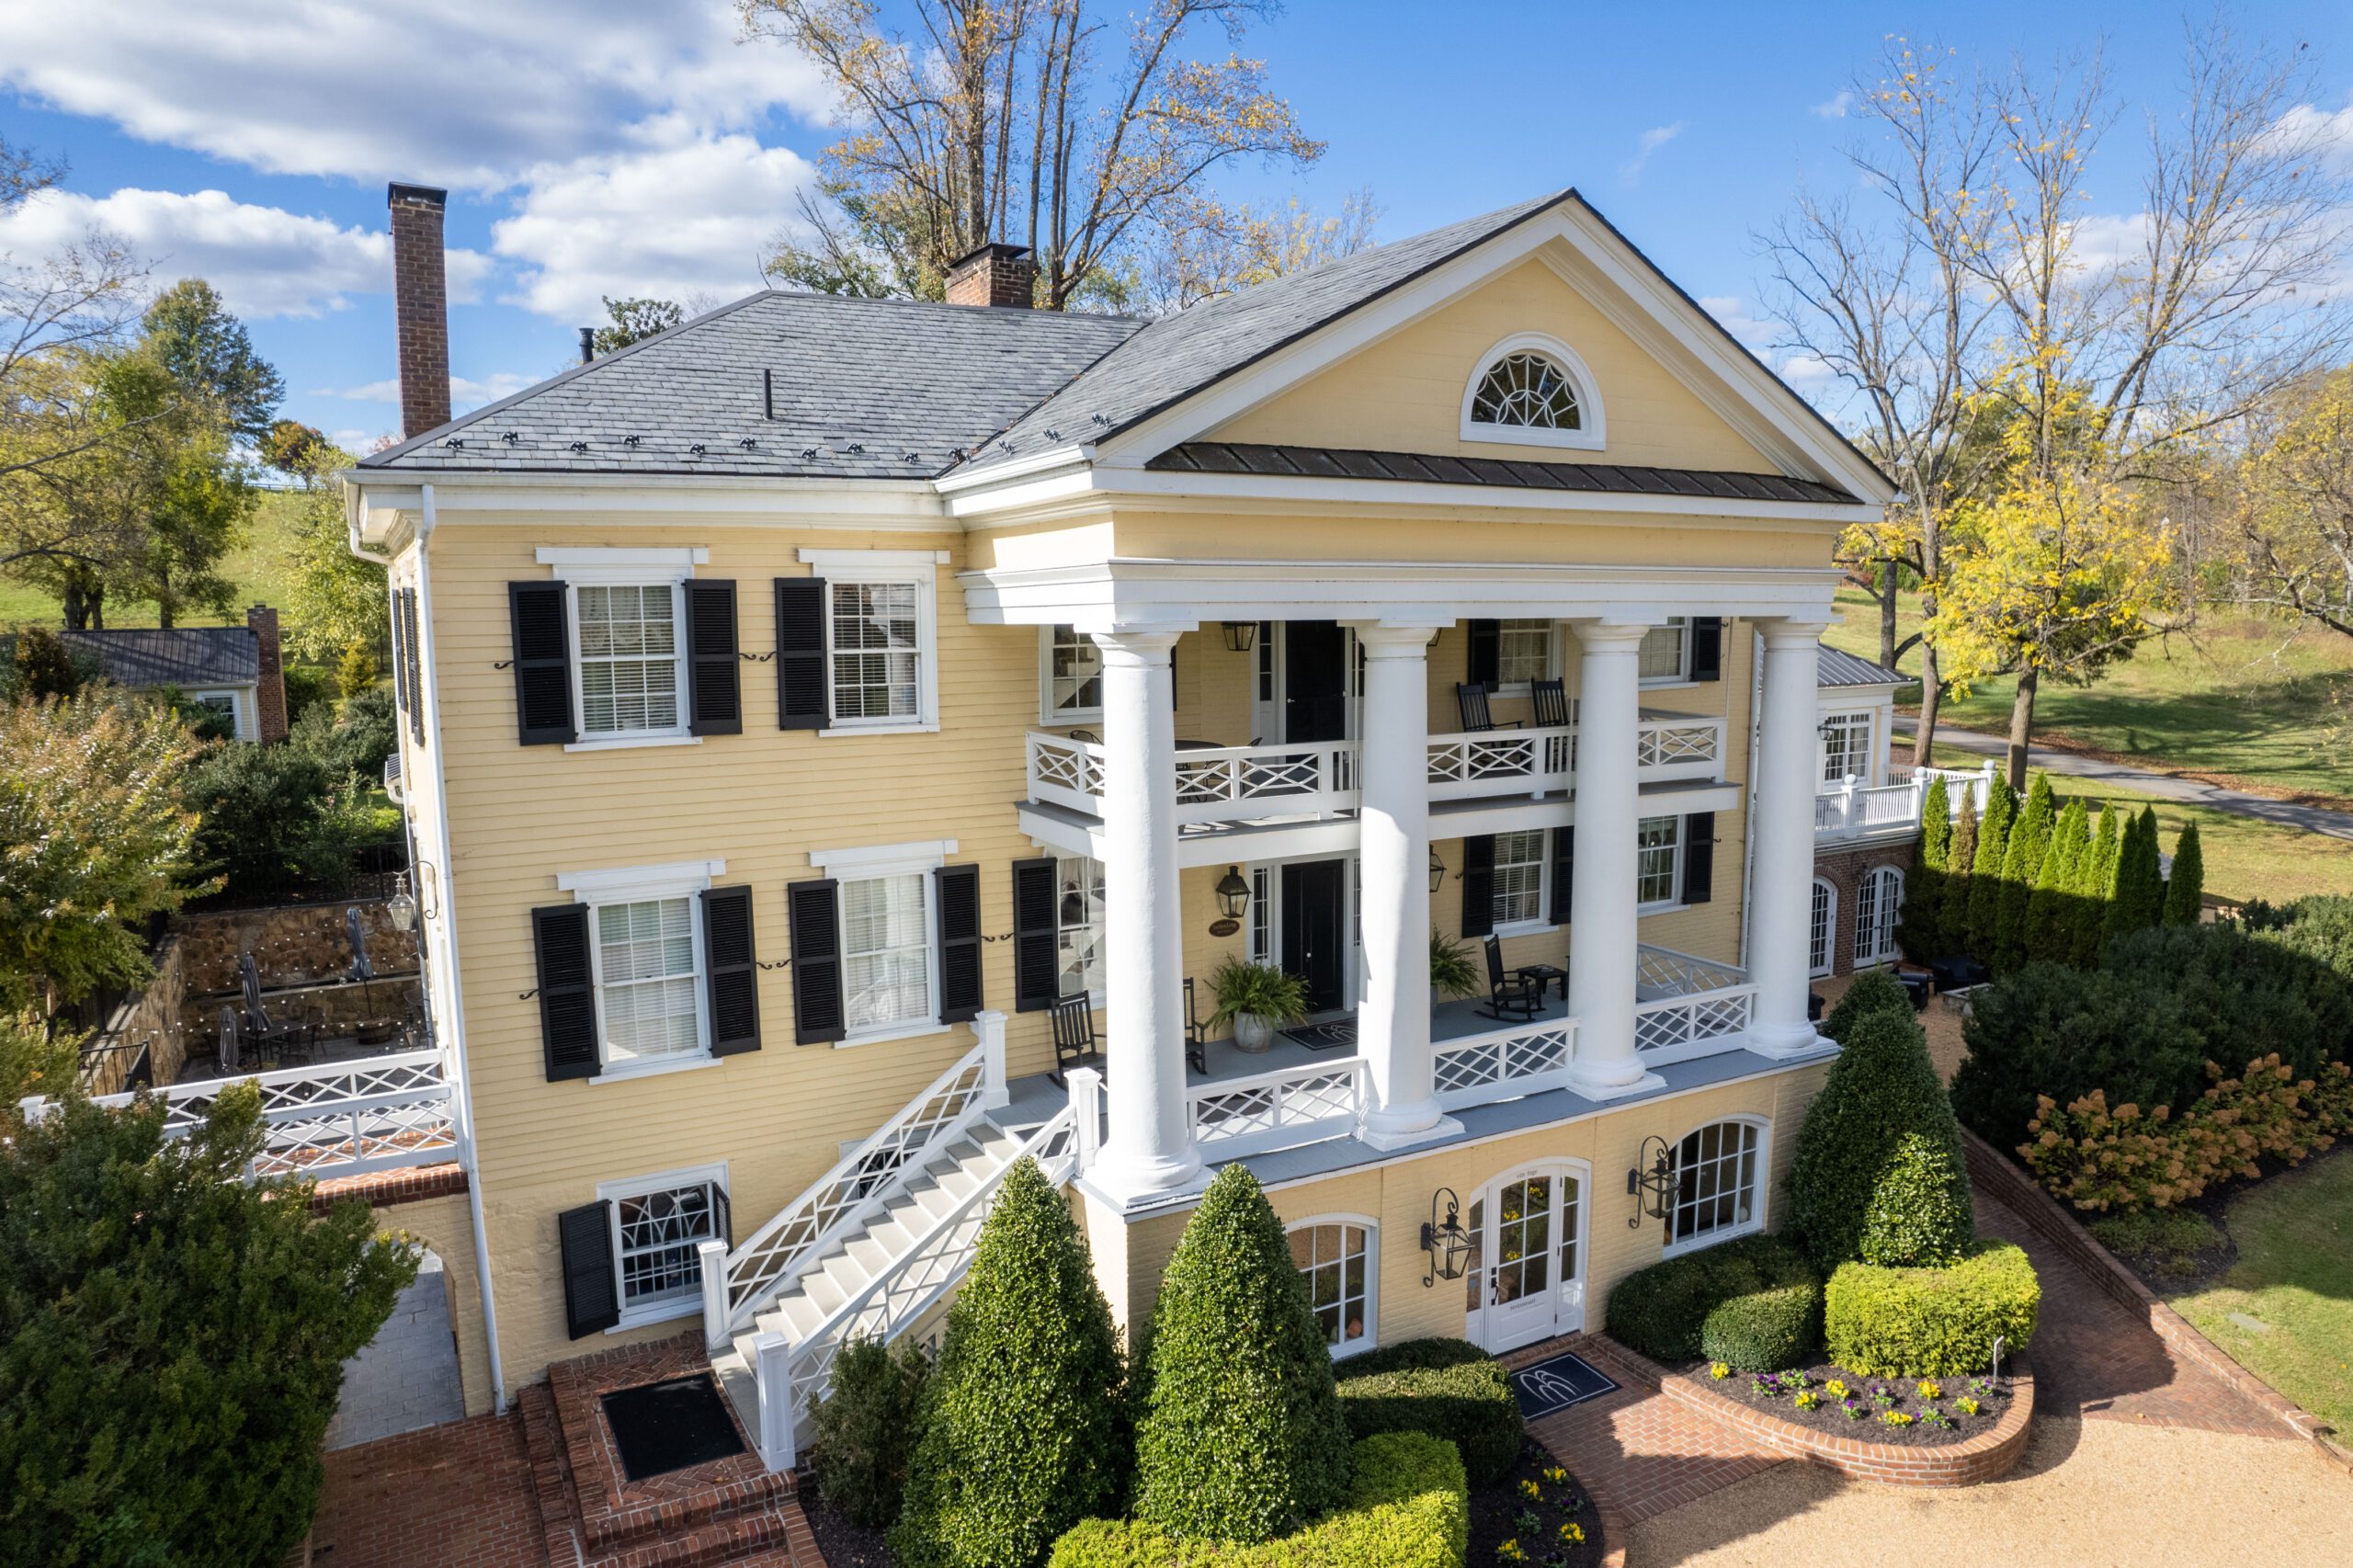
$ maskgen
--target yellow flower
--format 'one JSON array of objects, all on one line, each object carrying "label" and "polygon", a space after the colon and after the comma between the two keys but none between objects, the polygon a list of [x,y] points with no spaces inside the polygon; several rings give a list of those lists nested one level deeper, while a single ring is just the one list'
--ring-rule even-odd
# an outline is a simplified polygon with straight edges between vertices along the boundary
[{"label": "yellow flower", "polygon": [[1842,1380],[1834,1379],[1827,1381],[1824,1386],[1825,1392],[1834,1398],[1844,1398],[1851,1392]]},{"label": "yellow flower", "polygon": [[1518,1484],[1518,1489],[1522,1496],[1531,1501],[1540,1501],[1541,1494],[1540,1486],[1534,1480],[1522,1479]]},{"label": "yellow flower", "polygon": [[1569,1522],[1560,1526],[1559,1537],[1565,1543],[1573,1545],[1582,1543],[1586,1538],[1580,1523]]},{"label": "yellow flower", "polygon": [[1916,1384],[1916,1392],[1922,1399],[1932,1400],[1941,1397],[1942,1392],[1940,1384],[1932,1380],[1923,1380]]},{"label": "yellow flower", "polygon": [[1730,1375],[1732,1369],[1727,1363],[1718,1361],[1711,1364],[1710,1372],[1712,1379],[1719,1381],[1725,1379]]},{"label": "yellow flower", "polygon": [[1980,1413],[1982,1406],[1976,1399],[1970,1397],[1962,1397],[1955,1402],[1957,1407],[1963,1415],[1974,1416]]},{"label": "yellow flower", "polygon": [[1516,1539],[1507,1539],[1497,1547],[1496,1552],[1498,1559],[1515,1563],[1525,1560],[1525,1554]]},{"label": "yellow flower", "polygon": [[1563,1468],[1554,1465],[1544,1470],[1541,1473],[1545,1481],[1556,1484],[1563,1483],[1567,1478],[1567,1473]]},{"label": "yellow flower", "polygon": [[1811,1391],[1801,1391],[1794,1397],[1794,1403],[1797,1408],[1808,1410],[1815,1408],[1819,1403],[1819,1395]]}]

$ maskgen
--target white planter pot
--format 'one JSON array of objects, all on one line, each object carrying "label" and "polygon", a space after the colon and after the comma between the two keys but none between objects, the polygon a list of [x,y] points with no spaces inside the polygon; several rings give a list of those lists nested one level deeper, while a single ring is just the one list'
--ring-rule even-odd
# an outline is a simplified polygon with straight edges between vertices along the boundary
[{"label": "white planter pot", "polygon": [[1235,1014],[1233,1020],[1233,1043],[1238,1050],[1249,1053],[1261,1053],[1270,1048],[1276,1030],[1271,1020],[1252,1013],[1243,1012]]}]

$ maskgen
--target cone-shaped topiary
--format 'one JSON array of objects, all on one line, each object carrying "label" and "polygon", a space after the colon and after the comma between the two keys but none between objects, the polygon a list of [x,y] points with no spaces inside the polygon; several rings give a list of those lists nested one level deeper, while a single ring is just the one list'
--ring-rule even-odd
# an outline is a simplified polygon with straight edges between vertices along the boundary
[{"label": "cone-shaped topiary", "polygon": [[2009,832],[2018,806],[2017,791],[1998,775],[1991,780],[1985,807],[1980,821],[1972,871],[1967,928],[1970,953],[1990,963],[1998,937],[2004,883],[2002,874]]},{"label": "cone-shaped topiary", "polygon": [[2032,777],[2022,808],[2011,827],[2004,857],[2002,898],[1989,962],[1997,974],[2013,971],[2023,962],[2030,899],[2048,856],[2057,812],[2055,796],[2046,773],[2038,771]]},{"label": "cone-shaped topiary", "polygon": [[1897,939],[1907,958],[1926,962],[1942,953],[1939,924],[1945,897],[1952,827],[1949,792],[1944,777],[1938,774],[1924,792],[1921,824],[1912,875],[1907,880]]},{"label": "cone-shaped topiary", "polygon": [[1879,1176],[1867,1210],[1858,1250],[1861,1262],[1894,1267],[1940,1266],[1957,1262],[1973,1236],[1972,1193],[1960,1142],[1913,1131],[1899,1140]]},{"label": "cone-shaped topiary", "polygon": [[2193,926],[2200,923],[2202,900],[2202,857],[2197,824],[2193,820],[2185,826],[2177,842],[2170,876],[2166,880],[2163,919],[2166,925]]},{"label": "cone-shaped topiary", "polygon": [[2104,803],[2091,841],[2080,863],[2077,878],[2073,962],[2075,968],[2088,970],[2097,967],[2106,935],[2107,912],[2113,897],[2116,867],[2120,849],[2120,812]]},{"label": "cone-shaped topiary", "polygon": [[[1935,1256],[1966,1244],[1970,1238],[1965,1178],[1957,1212],[1944,1198],[1915,1207],[1910,1199],[1943,1188],[1895,1169],[1910,1138],[1949,1151],[1951,1169],[1961,1171],[1959,1125],[1927,1051],[1925,1036],[1911,1012],[1874,1006],[1856,1019],[1800,1130],[1789,1186],[1791,1218],[1813,1261],[1825,1272],[1859,1256],[1867,1232],[1888,1252],[1913,1250]],[[1873,1210],[1883,1177],[1895,1176],[1887,1202],[1900,1207],[1874,1221]]]},{"label": "cone-shaped topiary", "polygon": [[1042,1561],[1056,1538],[1085,1517],[1119,1509],[1130,1473],[1122,1357],[1108,1309],[1067,1203],[1032,1160],[1024,1158],[1008,1172],[981,1229],[970,1271],[949,1312],[942,1349],[923,1402],[925,1430],[909,1470],[903,1512],[889,1539],[892,1551],[905,1568],[1024,1568]]},{"label": "cone-shaped topiary", "polygon": [[1255,1544],[1288,1533],[1338,1506],[1347,1494],[1350,1438],[1336,1391],[1331,1358],[1280,1222],[1248,1171],[1237,1163],[1218,1173],[1188,1222],[1163,1278],[1150,1333],[1148,1393],[1137,1433],[1137,1517],[1178,1538]]},{"label": "cone-shaped topiary", "polygon": [[1822,1032],[1843,1044],[1858,1023],[1865,1015],[1884,1010],[1908,1017],[1914,1013],[1908,992],[1889,973],[1882,970],[1870,970],[1854,975],[1848,986],[1830,1010],[1823,1023]]},{"label": "cone-shaped topiary", "polygon": [[2045,960],[2064,962],[2072,960],[2075,931],[2075,889],[2082,858],[2089,847],[2089,818],[2083,801],[2076,799],[2069,801],[2052,833],[2051,844],[2029,897],[2021,948],[2021,961]]},{"label": "cone-shaped topiary", "polygon": [[2153,807],[2146,807],[2128,823],[2121,836],[2111,902],[2106,915],[2105,936],[2110,939],[2152,926],[2161,922],[2164,910],[2164,892],[2157,844],[2157,827]]}]

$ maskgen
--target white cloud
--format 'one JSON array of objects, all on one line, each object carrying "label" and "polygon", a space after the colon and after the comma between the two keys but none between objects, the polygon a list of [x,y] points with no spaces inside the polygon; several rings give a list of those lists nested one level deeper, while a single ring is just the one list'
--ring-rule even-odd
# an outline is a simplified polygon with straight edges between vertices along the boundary
[{"label": "white cloud", "polygon": [[1841,90],[1832,97],[1812,107],[1808,112],[1816,117],[1827,119],[1845,119],[1855,97],[1851,90]]},{"label": "white cloud", "polygon": [[[546,378],[511,372],[497,372],[483,380],[453,375],[450,383],[452,405],[459,413],[506,398]],[[317,389],[310,395],[396,405],[400,392],[397,378],[387,378],[352,387]]]},{"label": "white cloud", "polygon": [[730,301],[762,286],[757,258],[794,210],[794,193],[815,176],[812,165],[789,149],[764,147],[746,133],[710,138],[679,137],[667,146],[611,156],[595,156],[533,171],[510,216],[493,225],[493,250],[518,268],[517,288],[510,301],[569,323],[602,319],[601,296],[643,295],[678,300],[702,292]]},{"label": "white cloud", "polygon": [[1669,125],[1646,130],[1640,137],[1635,155],[1619,169],[1621,180],[1630,185],[1635,183],[1653,155],[1682,132],[1688,122],[1679,120]]},{"label": "white cloud", "polygon": [[1698,303],[1740,343],[1753,353],[1766,357],[1778,328],[1777,324],[1751,315],[1746,300],[1736,296],[1705,296],[1699,299]]},{"label": "white cloud", "polygon": [[[180,194],[133,187],[99,198],[57,188],[42,193],[0,220],[0,250],[28,256],[51,252],[97,228],[122,237],[134,254],[146,259],[158,284],[190,276],[205,277],[219,290],[231,310],[248,319],[317,315],[345,307],[349,294],[390,291],[390,238],[383,233],[340,227],[329,220],[235,200],[219,189]],[[448,251],[449,297],[460,301],[474,298],[492,263],[477,251]]]},{"label": "white cloud", "polygon": [[2298,105],[2280,117],[2272,129],[2274,133],[2289,145],[2309,147],[2334,171],[2353,176],[2353,105],[2332,112],[2309,105]]},{"label": "white cloud", "polygon": [[621,151],[642,142],[642,123],[657,115],[680,114],[704,132],[750,128],[779,108],[818,119],[830,104],[820,76],[800,57],[773,42],[736,43],[737,10],[724,0],[649,5],[641,0],[314,0],[296,7],[278,0],[71,0],[67,3],[0,5],[0,82],[59,109],[109,119],[132,135],[233,160],[268,173],[404,179],[487,191],[506,187],[535,165]]}]

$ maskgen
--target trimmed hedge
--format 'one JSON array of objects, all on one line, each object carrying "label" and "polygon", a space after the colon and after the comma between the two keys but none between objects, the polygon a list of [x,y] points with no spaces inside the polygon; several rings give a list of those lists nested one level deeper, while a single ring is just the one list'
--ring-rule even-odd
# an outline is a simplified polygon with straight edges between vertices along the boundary
[{"label": "trimmed hedge", "polygon": [[1857,1023],[1866,1016],[1885,1011],[1910,1018],[1915,1013],[1909,994],[1887,971],[1875,970],[1855,974],[1849,985],[1824,1019],[1822,1033],[1844,1044]]},{"label": "trimmed hedge", "polygon": [[[1707,1320],[1723,1302],[1762,1291],[1800,1290],[1819,1302],[1819,1280],[1802,1253],[1779,1236],[1755,1235],[1726,1243],[1652,1266],[1625,1278],[1610,1292],[1607,1307],[1607,1332],[1655,1360],[1673,1365],[1699,1356]],[[1785,1360],[1755,1369],[1773,1369],[1790,1364]]]},{"label": "trimmed hedge", "polygon": [[1829,1358],[1846,1370],[1870,1376],[1950,1376],[1986,1370],[1995,1336],[2005,1338],[2005,1354],[2024,1350],[2035,1334],[2040,1302],[2040,1282],[2024,1251],[2011,1242],[1987,1241],[1974,1244],[1961,1261],[1948,1267],[1891,1268],[1859,1263],[1845,1264],[1832,1277],[1825,1294],[1825,1328]]},{"label": "trimmed hedge", "polygon": [[1353,1484],[1341,1509],[1287,1536],[1256,1545],[1176,1540],[1141,1521],[1086,1520],[1061,1538],[1050,1557],[1050,1568],[1463,1568],[1468,1544],[1468,1489],[1462,1462],[1450,1443],[1422,1433],[1397,1432],[1369,1437],[1353,1445]]},{"label": "trimmed hedge", "polygon": [[[1972,1241],[1973,1230],[1959,1123],[1928,1052],[1922,1028],[1912,1013],[1875,1006],[1853,1021],[1843,1048],[1799,1129],[1789,1182],[1789,1219],[1815,1265],[1824,1273],[1857,1257],[1889,1265],[1913,1266],[1949,1261]],[[1882,1181],[1902,1163],[1904,1183],[1882,1193]],[[1917,1140],[1907,1163],[1898,1159]]]},{"label": "trimmed hedge", "polygon": [[1471,1485],[1483,1486],[1506,1478],[1518,1456],[1523,1433],[1520,1413],[1506,1369],[1478,1346],[1461,1340],[1434,1338],[1411,1341],[1362,1355],[1337,1365],[1337,1392],[1351,1437],[1358,1440],[1384,1433],[1412,1430],[1451,1440],[1459,1451]]},{"label": "trimmed hedge", "polygon": [[900,1515],[910,1461],[922,1434],[922,1397],[930,1371],[929,1362],[913,1338],[902,1340],[895,1351],[876,1338],[854,1336],[838,1349],[830,1371],[831,1390],[813,1409],[815,1438],[811,1460],[817,1489],[826,1501],[854,1523],[870,1529],[885,1529]]},{"label": "trimmed hedge", "polygon": [[1822,1305],[1820,1286],[1811,1280],[1733,1297],[1717,1304],[1704,1318],[1700,1336],[1700,1354],[1711,1362],[1721,1361],[1744,1370],[1768,1371],[1800,1366],[1820,1335]]}]

